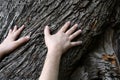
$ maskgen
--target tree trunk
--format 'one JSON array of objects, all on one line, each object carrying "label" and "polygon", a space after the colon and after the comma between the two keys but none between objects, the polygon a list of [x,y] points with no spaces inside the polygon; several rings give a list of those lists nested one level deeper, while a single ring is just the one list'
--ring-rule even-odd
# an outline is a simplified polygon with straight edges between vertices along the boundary
[{"label": "tree trunk", "polygon": [[47,49],[44,42],[44,37],[43,32],[45,24],[46,25],[50,25],[51,31],[53,33],[54,33],[61,28],[61,27],[66,21],[70,20],[72,22],[71,26],[75,23],[79,23],[79,29],[81,28],[83,33],[74,40],[82,40],[83,42],[82,46],[75,47],[71,49],[64,55],[63,55],[60,66],[59,79],[60,80],[119,80],[120,76],[119,62],[120,56],[119,44],[120,44],[119,36],[120,32],[120,26],[119,28],[120,22],[120,1],[118,0],[0,0],[0,35],[1,43],[7,34],[9,29],[12,28],[15,24],[19,26],[20,26],[24,23],[26,27],[21,36],[28,35],[32,36],[31,37],[30,41],[25,45],[24,45],[9,55],[6,56],[0,63],[0,79],[3,80],[37,80],[40,75],[44,62]]}]

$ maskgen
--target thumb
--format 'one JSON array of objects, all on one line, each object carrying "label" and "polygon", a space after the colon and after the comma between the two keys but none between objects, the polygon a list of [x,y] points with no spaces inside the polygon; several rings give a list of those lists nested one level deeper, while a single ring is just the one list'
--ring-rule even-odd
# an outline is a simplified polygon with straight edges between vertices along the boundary
[{"label": "thumb", "polygon": [[49,26],[46,26],[44,30],[44,35],[46,36],[50,36],[50,31]]},{"label": "thumb", "polygon": [[24,37],[23,37],[19,39],[16,41],[15,40],[16,44],[16,47],[18,47],[23,44],[27,42],[29,42],[27,41],[31,38],[28,36]]}]

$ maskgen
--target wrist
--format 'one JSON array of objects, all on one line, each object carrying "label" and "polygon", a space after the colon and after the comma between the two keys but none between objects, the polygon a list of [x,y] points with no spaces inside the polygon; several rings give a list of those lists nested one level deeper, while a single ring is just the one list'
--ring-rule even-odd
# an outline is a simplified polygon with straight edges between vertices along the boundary
[{"label": "wrist", "polygon": [[54,58],[61,58],[62,54],[62,52],[56,49],[48,49],[47,57]]},{"label": "wrist", "polygon": [[2,50],[6,49],[4,48],[3,47],[0,43],[0,53],[1,53],[5,52]]},{"label": "wrist", "polygon": [[0,58],[2,58],[5,52],[4,53],[4,49],[0,43]]}]

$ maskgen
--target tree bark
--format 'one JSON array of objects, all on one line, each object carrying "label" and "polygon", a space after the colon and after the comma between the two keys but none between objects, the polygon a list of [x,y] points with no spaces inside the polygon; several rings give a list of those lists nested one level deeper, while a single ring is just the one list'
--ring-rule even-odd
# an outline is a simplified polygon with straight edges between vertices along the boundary
[{"label": "tree bark", "polygon": [[44,36],[43,32],[44,28],[45,25],[49,25],[51,29],[51,32],[54,33],[61,28],[61,27],[66,21],[70,20],[72,22],[71,26],[75,23],[79,23],[79,29],[82,29],[82,34],[75,39],[76,40],[82,40],[83,42],[82,46],[75,47],[71,49],[64,55],[63,55],[60,66],[59,79],[60,80],[119,80],[120,76],[119,74],[120,72],[119,66],[120,56],[119,44],[120,40],[119,39],[120,29],[119,24],[120,26],[120,1],[118,0],[0,0],[0,35],[1,43],[7,34],[9,29],[12,28],[15,24],[19,26],[23,25],[24,23],[26,27],[24,31],[21,35],[21,36],[30,35],[31,37],[30,41],[25,45],[24,45],[9,55],[6,56],[0,63],[0,79],[3,80],[35,80],[39,78],[44,63],[45,55],[46,55],[47,49],[44,42]]}]

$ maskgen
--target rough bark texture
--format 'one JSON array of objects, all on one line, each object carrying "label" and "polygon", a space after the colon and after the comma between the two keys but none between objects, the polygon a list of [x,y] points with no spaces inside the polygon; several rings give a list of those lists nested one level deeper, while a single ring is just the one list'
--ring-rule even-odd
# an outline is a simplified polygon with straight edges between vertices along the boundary
[{"label": "rough bark texture", "polygon": [[50,25],[51,31],[53,33],[60,29],[60,28],[66,21],[70,20],[72,23],[71,25],[75,24],[74,23],[78,23],[80,28],[83,30],[82,34],[75,39],[76,40],[83,40],[83,44],[80,46],[71,49],[64,55],[63,55],[60,66],[59,80],[119,80],[120,76],[119,73],[120,71],[119,66],[120,52],[119,48],[120,42],[119,38],[120,32],[120,1],[118,0],[0,0],[0,35],[1,43],[6,36],[8,31],[8,30],[14,26],[16,23],[19,27],[20,26],[25,23],[26,27],[24,31],[21,35],[22,36],[27,35],[31,35],[31,40],[25,45],[21,47],[9,55],[6,56],[0,63],[0,80],[37,80],[40,75],[44,62],[45,57],[47,50],[45,45],[44,40],[43,30],[45,25]]}]

